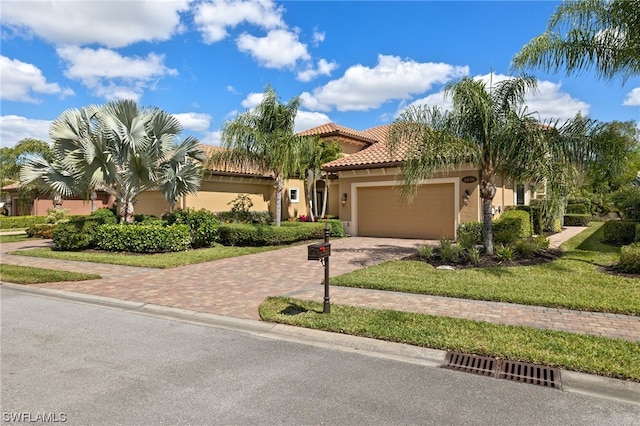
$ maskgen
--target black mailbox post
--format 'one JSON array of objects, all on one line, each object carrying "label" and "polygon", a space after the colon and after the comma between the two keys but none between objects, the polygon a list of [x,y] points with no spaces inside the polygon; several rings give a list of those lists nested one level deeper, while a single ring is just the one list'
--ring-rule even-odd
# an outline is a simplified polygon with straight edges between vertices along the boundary
[{"label": "black mailbox post", "polygon": [[331,254],[331,245],[329,242],[330,230],[327,223],[325,224],[324,233],[324,242],[308,245],[308,260],[319,260],[324,267],[324,294],[323,313],[330,313],[329,279],[329,258]]}]

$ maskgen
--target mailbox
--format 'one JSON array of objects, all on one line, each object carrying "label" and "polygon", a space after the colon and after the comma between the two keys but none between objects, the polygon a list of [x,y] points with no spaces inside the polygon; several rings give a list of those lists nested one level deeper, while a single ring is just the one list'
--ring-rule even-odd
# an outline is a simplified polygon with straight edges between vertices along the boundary
[{"label": "mailbox", "polygon": [[330,256],[330,252],[331,244],[327,242],[312,244],[308,246],[308,260],[320,260],[326,258]]}]

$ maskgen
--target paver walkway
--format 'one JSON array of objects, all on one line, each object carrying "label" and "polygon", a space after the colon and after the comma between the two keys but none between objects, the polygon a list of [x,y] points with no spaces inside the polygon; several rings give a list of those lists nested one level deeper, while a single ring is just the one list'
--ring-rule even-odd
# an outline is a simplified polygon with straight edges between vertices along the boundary
[{"label": "paver walkway", "polygon": [[[258,306],[267,296],[289,296],[305,299],[323,301],[323,269],[319,262],[308,261],[306,245],[165,270],[26,257],[5,254],[13,250],[50,244],[45,240],[2,244],[0,251],[4,263],[100,274],[103,279],[80,282],[49,283],[37,286],[68,291],[244,318],[259,319]],[[331,303],[383,309],[401,310],[470,319],[505,324],[511,324],[619,338],[640,342],[640,317],[577,311],[510,304],[340,287],[332,286],[331,291]],[[363,267],[407,256],[429,241],[378,238],[353,237],[332,241],[331,277]],[[575,227],[555,235],[550,244],[555,247],[584,229]]]}]

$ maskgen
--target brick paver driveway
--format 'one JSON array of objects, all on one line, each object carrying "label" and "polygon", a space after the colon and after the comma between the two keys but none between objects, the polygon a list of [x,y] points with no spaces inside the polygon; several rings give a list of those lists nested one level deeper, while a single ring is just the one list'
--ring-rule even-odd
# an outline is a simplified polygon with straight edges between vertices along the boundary
[{"label": "brick paver driveway", "polygon": [[[101,274],[102,280],[76,282],[46,283],[43,287],[166,306],[244,318],[259,319],[258,306],[267,296],[292,295],[317,292],[319,301],[323,295],[323,268],[319,261],[307,261],[307,246],[302,245],[266,252],[164,270],[36,258],[9,255],[5,254],[20,247],[44,245],[44,242],[37,242],[10,243],[2,245],[2,262],[5,263]],[[335,276],[360,268],[410,255],[428,241],[381,238],[351,237],[332,240],[332,254],[330,262],[330,275]]]}]

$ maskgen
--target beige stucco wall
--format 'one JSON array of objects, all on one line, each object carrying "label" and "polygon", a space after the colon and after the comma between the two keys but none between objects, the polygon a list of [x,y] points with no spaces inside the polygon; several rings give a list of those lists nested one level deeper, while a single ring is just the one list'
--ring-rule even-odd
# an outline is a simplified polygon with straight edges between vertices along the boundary
[{"label": "beige stucco wall", "polygon": [[270,210],[270,202],[273,196],[274,189],[271,181],[266,179],[223,177],[213,177],[206,180],[202,183],[200,191],[195,195],[190,195],[186,196],[186,207],[198,210],[203,208],[215,212],[231,210],[233,201],[240,194],[248,194],[253,204],[251,211],[265,211]]}]

